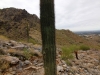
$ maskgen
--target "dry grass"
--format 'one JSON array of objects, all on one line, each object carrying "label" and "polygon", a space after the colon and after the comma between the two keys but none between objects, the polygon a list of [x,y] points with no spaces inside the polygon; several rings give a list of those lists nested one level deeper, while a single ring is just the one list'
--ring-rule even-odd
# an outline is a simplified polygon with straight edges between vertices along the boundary
[{"label": "dry grass", "polygon": [[11,63],[6,60],[1,58],[4,56],[0,55],[0,68],[2,72],[9,68],[11,66],[9,64]]},{"label": "dry grass", "polygon": [[9,39],[6,37],[2,35],[0,35],[0,40],[8,41]]},{"label": "dry grass", "polygon": [[[90,47],[90,49],[100,49],[100,44],[95,41],[90,40],[92,39],[88,40],[86,39],[81,36],[79,36],[76,34],[75,34],[69,30],[56,30],[56,41],[58,48],[60,45],[60,47],[64,46],[69,47],[71,45],[78,45],[79,46],[84,44],[85,45]],[[98,40],[99,40],[99,39],[98,38]]]}]

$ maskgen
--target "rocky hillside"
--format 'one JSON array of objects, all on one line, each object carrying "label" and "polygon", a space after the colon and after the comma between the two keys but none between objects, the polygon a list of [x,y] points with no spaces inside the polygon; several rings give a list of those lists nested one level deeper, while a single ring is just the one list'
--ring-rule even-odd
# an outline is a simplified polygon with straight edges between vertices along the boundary
[{"label": "rocky hillside", "polygon": [[[0,38],[0,75],[41,75],[39,74],[44,75],[43,61],[42,54],[42,50],[41,45],[34,45],[31,43],[25,43],[17,42],[13,40],[6,41],[2,41]],[[73,56],[73,59],[67,59],[69,60],[69,64],[68,65],[68,61],[64,60],[62,60],[62,56],[61,52],[62,52],[61,50],[57,48],[57,55],[56,59],[57,67],[57,75],[100,75],[100,51],[98,50],[89,50],[85,51],[81,50],[78,51],[78,55],[79,59],[78,60],[75,58],[75,54],[73,53],[72,52]]]},{"label": "rocky hillside", "polygon": [[[20,41],[27,41],[32,43],[34,44],[38,43],[36,44],[41,44],[41,40],[40,25],[40,21],[38,17],[34,14],[30,14],[24,9],[8,8],[4,8],[6,9],[0,9],[0,35],[2,35],[8,37],[10,39]],[[75,44],[76,45],[84,44],[93,48],[96,47],[94,48],[98,48],[99,46],[96,42],[92,42],[90,39],[90,41],[81,37],[76,34],[75,34],[69,30],[56,30],[56,41],[57,47],[67,46]]]},{"label": "rocky hillside", "polygon": [[30,28],[33,28],[33,30],[39,30],[40,26],[39,23],[39,18],[34,14],[30,14],[24,9],[9,8],[4,8],[6,9],[0,9],[0,34],[7,36],[7,37],[15,40],[19,40],[26,39],[28,36],[28,30],[30,30]]}]

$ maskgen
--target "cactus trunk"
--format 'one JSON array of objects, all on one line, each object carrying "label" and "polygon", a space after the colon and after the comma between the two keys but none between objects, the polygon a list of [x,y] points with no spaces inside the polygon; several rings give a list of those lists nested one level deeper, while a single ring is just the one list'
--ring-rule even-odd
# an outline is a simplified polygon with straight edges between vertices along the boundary
[{"label": "cactus trunk", "polygon": [[57,75],[56,70],[56,52],[55,37],[55,21],[54,6],[54,0],[40,0],[40,19],[41,27],[42,41],[42,51],[43,55],[44,65],[45,75]]}]

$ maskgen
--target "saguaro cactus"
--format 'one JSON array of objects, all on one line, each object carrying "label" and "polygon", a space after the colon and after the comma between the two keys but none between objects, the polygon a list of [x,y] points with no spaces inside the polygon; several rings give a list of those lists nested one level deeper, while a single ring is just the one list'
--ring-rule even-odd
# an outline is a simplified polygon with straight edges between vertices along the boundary
[{"label": "saguaro cactus", "polygon": [[45,75],[56,75],[56,52],[55,37],[55,21],[54,6],[54,0],[40,0],[40,19],[41,27],[42,41],[42,48],[43,52],[42,50],[44,62]]}]

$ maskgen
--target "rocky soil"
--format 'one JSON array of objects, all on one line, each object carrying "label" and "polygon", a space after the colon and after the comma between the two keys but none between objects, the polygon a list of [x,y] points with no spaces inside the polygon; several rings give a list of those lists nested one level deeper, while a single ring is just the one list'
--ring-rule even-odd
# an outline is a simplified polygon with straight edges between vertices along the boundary
[{"label": "rocky soil", "polygon": [[[8,41],[4,41],[0,40],[0,75],[44,75],[44,70],[43,66],[42,53],[41,55],[42,47],[39,45],[34,45],[30,43],[25,43],[17,42],[12,40]],[[57,48],[57,60],[56,58],[57,64],[57,74],[60,75],[100,75],[100,51],[98,50],[89,50],[85,51],[81,50],[78,51],[79,60],[76,59],[76,58],[69,60],[70,64],[71,65],[66,64],[66,62],[65,61],[61,59],[61,55],[60,54],[61,50]],[[74,53],[73,56],[75,57]],[[31,56],[30,54],[31,52]]]},{"label": "rocky soil", "polygon": [[96,50],[92,50],[84,51],[80,50],[78,54],[79,54],[79,60],[74,59],[72,60],[71,61],[72,66],[67,67],[68,69],[67,73],[68,71],[68,75],[100,75],[100,51]]}]

